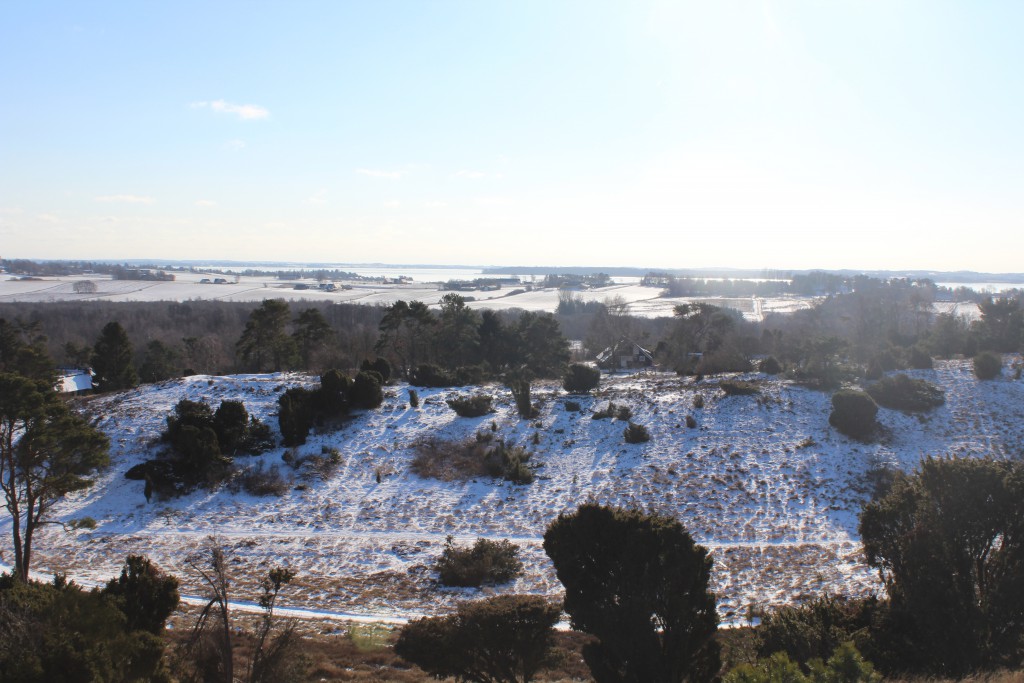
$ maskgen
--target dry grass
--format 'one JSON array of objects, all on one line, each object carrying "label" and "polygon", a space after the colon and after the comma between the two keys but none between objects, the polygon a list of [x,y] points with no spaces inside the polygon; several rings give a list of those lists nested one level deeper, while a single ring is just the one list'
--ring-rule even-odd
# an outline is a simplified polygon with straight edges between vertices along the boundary
[{"label": "dry grass", "polygon": [[489,476],[486,468],[485,457],[489,447],[487,443],[476,440],[458,441],[448,441],[430,437],[417,442],[413,446],[416,453],[410,467],[413,473],[424,478],[431,478],[443,481],[454,481]]}]

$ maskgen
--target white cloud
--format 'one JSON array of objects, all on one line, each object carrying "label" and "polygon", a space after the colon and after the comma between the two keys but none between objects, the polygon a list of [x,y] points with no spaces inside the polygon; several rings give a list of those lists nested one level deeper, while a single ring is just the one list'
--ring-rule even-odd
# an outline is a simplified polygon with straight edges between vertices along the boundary
[{"label": "white cloud", "polygon": [[401,206],[401,202],[397,200],[392,200],[386,201],[382,205],[388,208],[396,208]]},{"label": "white cloud", "polygon": [[475,179],[480,179],[485,177],[486,175],[483,171],[470,170],[460,170],[453,175],[458,178]]},{"label": "white cloud", "polygon": [[429,201],[422,204],[426,208],[442,208],[448,206],[447,202],[439,201]]},{"label": "white cloud", "polygon": [[230,151],[240,151],[246,147],[246,143],[242,140],[237,139],[233,139],[228,141],[224,143],[224,148]]},{"label": "white cloud", "polygon": [[60,222],[60,219],[55,215],[51,213],[43,213],[37,215],[36,218],[41,221],[47,223],[54,224]]},{"label": "white cloud", "polygon": [[327,190],[321,189],[316,192],[306,200],[307,204],[320,206],[328,204],[327,195]]},{"label": "white cloud", "polygon": [[258,120],[268,118],[270,114],[269,110],[259,105],[251,104],[235,104],[227,102],[223,100],[216,100],[212,101],[203,101],[190,103],[192,108],[208,108],[213,111],[219,113],[233,114],[244,120]]},{"label": "white cloud", "polygon": [[195,201],[195,205],[199,207],[212,207],[217,206],[217,202],[212,200],[204,199]]},{"label": "white cloud", "polygon": [[355,172],[369,177],[389,179],[396,180],[401,178],[406,173],[403,171],[388,171],[372,169],[358,168]]},{"label": "white cloud", "polygon": [[106,203],[129,203],[148,204],[153,203],[154,200],[150,197],[127,194],[118,194],[116,195],[107,195],[95,197],[95,201]]}]

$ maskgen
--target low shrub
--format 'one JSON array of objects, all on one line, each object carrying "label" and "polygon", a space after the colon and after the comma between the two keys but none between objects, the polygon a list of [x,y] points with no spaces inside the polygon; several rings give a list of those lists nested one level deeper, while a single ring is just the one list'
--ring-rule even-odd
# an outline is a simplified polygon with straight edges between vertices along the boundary
[{"label": "low shrub", "polygon": [[867,388],[867,392],[877,404],[890,409],[906,411],[925,411],[941,405],[945,402],[944,392],[934,385],[922,379],[913,379],[902,373],[884,377]]},{"label": "low shrub", "polygon": [[540,411],[533,405],[531,395],[531,386],[528,379],[520,378],[512,378],[506,382],[513,396],[517,409],[518,416],[523,419],[531,419],[538,416]]},{"label": "low shrub", "polygon": [[447,400],[446,403],[458,416],[469,418],[480,417],[493,412],[492,403],[492,397],[488,395],[478,394],[470,396],[458,396]]},{"label": "low shrub", "polygon": [[408,391],[409,399],[409,405],[414,409],[418,408],[420,404],[418,392],[414,389],[410,388]]},{"label": "low shrub", "polygon": [[651,437],[648,429],[643,425],[631,422],[629,422],[624,432],[625,441],[632,444],[641,443],[649,441]]},{"label": "low shrub", "polygon": [[422,364],[413,369],[410,373],[409,379],[409,383],[415,386],[429,388],[445,388],[458,385],[453,375],[445,370],[434,364]]},{"label": "low shrub", "polygon": [[782,372],[782,367],[779,361],[773,356],[769,356],[761,360],[759,367],[760,372],[771,375],[776,375]]},{"label": "low shrub", "polygon": [[392,369],[390,364],[385,357],[377,357],[373,362],[368,359],[364,359],[360,365],[360,371],[374,371],[381,377],[383,382],[387,383],[390,379],[392,375]]},{"label": "low shrub", "polygon": [[258,465],[250,468],[238,475],[237,480],[241,488],[251,495],[262,496],[280,496],[286,493],[290,488],[290,484],[281,474],[279,468],[276,464],[266,469],[260,462]]},{"label": "low shrub", "polygon": [[693,429],[697,427],[697,422],[694,416],[688,414],[685,419],[686,426],[690,429]]},{"label": "low shrub", "polygon": [[865,634],[879,605],[876,599],[854,599],[825,595],[800,605],[784,606],[769,610],[763,615],[761,624],[757,629],[757,648],[759,656],[766,657],[778,652],[783,652],[799,665],[805,666],[814,659],[825,659],[844,642],[860,640],[857,644],[863,647]]},{"label": "low shrub", "polygon": [[712,375],[731,372],[748,372],[751,367],[750,361],[742,354],[734,350],[721,350],[704,354],[697,363],[694,369],[695,373],[701,375]]},{"label": "low shrub", "polygon": [[624,421],[630,420],[632,416],[632,409],[627,405],[617,405],[613,402],[609,402],[607,406],[593,413],[592,419],[603,419],[612,418]]},{"label": "low shrub", "polygon": [[861,391],[850,389],[845,389],[834,393],[831,400],[833,408],[829,418],[829,423],[842,433],[855,439],[866,440],[873,436],[877,429],[876,417],[877,413],[877,405],[870,395]]},{"label": "low shrub", "polygon": [[999,354],[989,351],[983,351],[975,356],[973,360],[973,367],[974,373],[979,380],[990,380],[1000,376],[1002,369],[1002,360]]},{"label": "low shrub", "polygon": [[704,408],[705,400],[703,394],[698,393],[694,396],[693,401],[693,409],[700,409]]},{"label": "low shrub", "polygon": [[436,565],[440,583],[445,586],[466,587],[479,587],[485,584],[500,584],[510,581],[522,573],[523,566],[519,558],[519,547],[507,540],[494,541],[480,537],[470,548],[460,548],[454,545],[453,536],[448,536],[443,552]]},{"label": "low shrub", "polygon": [[532,470],[526,465],[532,455],[526,449],[520,446],[508,446],[500,440],[484,454],[485,469],[490,476],[499,477],[517,484],[523,485],[532,483],[534,476]]},{"label": "low shrub", "polygon": [[564,405],[567,412],[579,412],[583,409],[580,403],[576,401],[569,401],[567,400]]},{"label": "low shrub", "polygon": [[752,382],[739,380],[723,380],[719,385],[726,395],[730,396],[741,395],[753,395],[760,392],[760,388],[758,384]]},{"label": "low shrub", "polygon": [[594,389],[599,385],[600,379],[600,370],[592,365],[580,363],[574,363],[569,365],[563,380],[563,387],[567,392],[574,393],[586,393]]},{"label": "low shrub", "polygon": [[293,387],[284,392],[278,400],[279,407],[278,414],[279,428],[282,435],[283,443],[286,447],[290,447],[304,444],[314,421],[314,412],[312,402],[313,392],[301,387]]}]

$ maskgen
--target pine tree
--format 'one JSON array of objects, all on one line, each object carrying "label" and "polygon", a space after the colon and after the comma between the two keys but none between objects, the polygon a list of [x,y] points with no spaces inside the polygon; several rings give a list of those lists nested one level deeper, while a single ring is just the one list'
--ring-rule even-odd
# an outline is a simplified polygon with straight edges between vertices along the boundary
[{"label": "pine tree", "polygon": [[106,324],[94,346],[92,359],[96,387],[101,391],[115,391],[132,388],[138,385],[139,379],[133,364],[133,347],[124,328],[116,320]]}]

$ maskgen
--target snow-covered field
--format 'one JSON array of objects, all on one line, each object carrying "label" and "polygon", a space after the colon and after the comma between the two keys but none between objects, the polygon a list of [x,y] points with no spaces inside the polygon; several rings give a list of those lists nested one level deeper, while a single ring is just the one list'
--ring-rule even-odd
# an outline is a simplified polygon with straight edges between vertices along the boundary
[{"label": "snow-covered field", "polygon": [[[59,301],[97,300],[120,301],[167,301],[212,300],[257,302],[272,298],[281,298],[291,301],[328,301],[332,302],[388,305],[400,300],[418,300],[434,307],[447,292],[439,289],[439,283],[414,282],[406,284],[390,284],[355,281],[347,283],[351,288],[328,292],[318,290],[315,280],[302,281],[310,289],[295,289],[295,282],[284,282],[273,277],[230,277],[224,284],[203,283],[202,279],[212,280],[214,275],[184,272],[175,274],[177,279],[171,282],[112,280],[105,276],[73,276],[26,280],[0,276],[0,302],[18,302],[41,303]],[[631,315],[646,317],[673,316],[674,305],[691,301],[705,301],[739,310],[750,320],[761,320],[767,312],[787,312],[810,307],[816,299],[806,297],[746,298],[705,297],[701,298],[662,298],[662,289],[627,283],[573,293],[585,301],[624,300]],[[559,290],[552,288],[527,290],[525,284],[523,288],[507,287],[499,290],[462,292],[463,296],[474,299],[469,306],[476,309],[513,309],[554,312],[559,302]],[[75,293],[75,283],[89,279],[98,289],[93,293]]]},{"label": "snow-covered field", "polygon": [[[254,576],[273,564],[289,565],[298,571],[298,584],[283,597],[287,605],[309,611],[398,617],[439,612],[458,600],[499,590],[557,595],[561,589],[541,546],[544,529],[558,515],[588,500],[673,514],[715,555],[714,581],[724,622],[742,622],[748,606],[783,603],[823,591],[863,594],[878,590],[875,578],[860,561],[856,514],[867,497],[866,471],[882,463],[910,469],[925,455],[1018,456],[1024,443],[1024,382],[1005,379],[982,383],[974,378],[968,361],[939,362],[935,370],[914,372],[946,389],[947,404],[923,417],[881,409],[880,420],[893,434],[885,443],[865,445],[836,434],[828,425],[829,396],[755,373],[746,377],[762,384],[761,395],[726,397],[715,379],[701,381],[659,373],[605,377],[596,396],[570,398],[554,383],[535,387],[534,397],[543,407],[538,420],[520,421],[508,390],[496,385],[476,389],[495,395],[496,414],[476,419],[458,418],[443,401],[460,390],[420,390],[421,407],[409,408],[406,385],[388,387],[382,408],[353,415],[338,432],[313,434],[299,456],[335,447],[343,454],[338,469],[326,478],[282,463],[283,448],[238,463],[277,463],[295,485],[283,496],[262,498],[223,489],[147,504],[141,482],[124,479],[126,469],[153,455],[155,441],[175,403],[184,397],[213,404],[234,397],[276,429],[276,400],[285,387],[311,380],[300,375],[199,376],[90,399],[84,404],[111,438],[113,464],[92,489],[67,500],[59,508],[60,518],[93,517],[98,528],[69,534],[49,528],[37,546],[37,568],[95,581],[114,576],[127,553],[144,553],[185,580],[185,593],[199,593],[184,561],[213,533],[232,551],[241,580],[238,597],[255,597]],[[493,427],[497,436],[531,449],[538,478],[526,487],[489,479],[450,484],[420,478],[410,472],[414,441],[427,436],[461,441]],[[521,547],[527,572],[511,585],[477,591],[437,587],[432,567],[449,533],[465,544],[479,537],[511,539]],[[609,400],[632,407],[634,420],[649,427],[653,439],[645,444],[625,444],[622,421],[592,420],[590,414]],[[9,519],[0,518],[0,547],[9,558]],[[567,400],[582,402],[582,412],[566,410]],[[694,415],[698,427],[687,429],[685,415]],[[693,408],[697,395],[703,396],[704,408]]]}]

